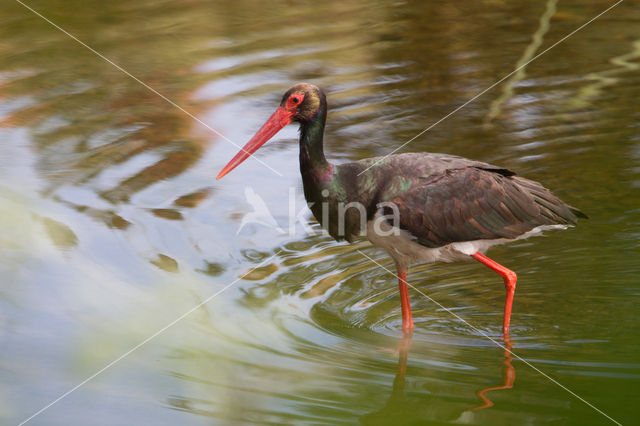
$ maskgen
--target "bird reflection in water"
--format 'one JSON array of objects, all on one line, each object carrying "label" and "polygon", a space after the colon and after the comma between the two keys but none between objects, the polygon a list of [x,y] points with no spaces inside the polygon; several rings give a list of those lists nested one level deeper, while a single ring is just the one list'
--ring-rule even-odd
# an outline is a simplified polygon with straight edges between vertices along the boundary
[{"label": "bird reflection in water", "polygon": [[413,333],[411,332],[403,333],[403,337],[400,341],[398,348],[398,366],[396,375],[394,379],[392,397],[398,394],[402,395],[404,390],[405,382],[405,377],[409,351],[412,343]]},{"label": "bird reflection in water", "polygon": [[[419,409],[404,394],[406,383],[406,375],[409,352],[412,344],[413,332],[405,332],[398,344],[398,364],[390,397],[382,409],[366,415],[361,418],[361,424],[386,424],[387,419],[396,418],[399,412],[410,413],[418,410],[417,416],[424,420],[425,409],[430,410],[421,399]],[[468,408],[462,408],[457,404],[453,404],[448,407],[440,406],[437,413],[431,412],[428,417],[436,416],[438,420],[466,423],[473,412],[492,407],[495,403],[491,400],[489,392],[512,388],[515,381],[515,369],[512,364],[513,356],[511,352],[512,346],[509,336],[504,336],[503,354],[502,381],[501,385],[488,387],[477,390],[475,394],[483,402],[479,405]]]},{"label": "bird reflection in water", "polygon": [[502,384],[498,386],[489,387],[478,390],[476,394],[483,402],[483,404],[470,409],[474,411],[492,407],[494,403],[487,395],[488,392],[505,389],[510,389],[513,387],[515,380],[515,369],[512,364],[513,356],[511,351],[512,345],[509,335],[504,335],[504,349],[503,356],[504,356],[502,372]]}]

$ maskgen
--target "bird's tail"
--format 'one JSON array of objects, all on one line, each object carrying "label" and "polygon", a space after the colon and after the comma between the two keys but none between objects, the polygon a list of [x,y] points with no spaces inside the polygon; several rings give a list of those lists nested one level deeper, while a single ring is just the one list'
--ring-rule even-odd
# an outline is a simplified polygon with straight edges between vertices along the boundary
[{"label": "bird's tail", "polygon": [[588,218],[587,215],[578,209],[566,204],[551,192],[538,183],[521,177],[514,177],[520,187],[528,192],[534,199],[541,209],[541,214],[548,219],[550,223],[561,224],[568,224],[575,225],[578,218]]}]

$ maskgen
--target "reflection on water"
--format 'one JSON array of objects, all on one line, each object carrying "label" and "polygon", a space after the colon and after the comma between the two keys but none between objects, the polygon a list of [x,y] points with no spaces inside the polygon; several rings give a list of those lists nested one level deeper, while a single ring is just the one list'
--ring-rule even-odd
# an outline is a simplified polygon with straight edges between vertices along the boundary
[{"label": "reflection on water", "polygon": [[504,342],[504,356],[502,376],[502,384],[498,386],[494,386],[481,389],[476,392],[476,395],[482,400],[483,404],[471,409],[474,410],[479,410],[489,408],[494,405],[493,401],[489,398],[488,393],[493,391],[509,389],[513,388],[515,380],[515,369],[512,364],[513,356],[511,351],[513,347],[509,338]]},{"label": "reflection on water", "polygon": [[[360,420],[364,424],[388,424],[406,420],[405,413],[411,412],[415,409],[405,395],[407,363],[413,338],[412,333],[405,333],[399,343],[398,348],[398,365],[392,388],[391,394],[385,405],[378,411],[366,415]],[[457,414],[455,410],[446,410],[452,417],[441,418],[441,407],[446,404],[439,400],[437,406],[430,410],[430,415],[421,415],[420,420],[450,421],[457,423],[476,423],[472,412],[492,407],[494,403],[489,397],[488,393],[493,391],[513,388],[515,380],[515,369],[512,364],[513,357],[511,353],[512,345],[509,339],[504,344],[503,380],[500,386],[487,387],[477,390],[476,395],[483,401],[482,405],[466,409]],[[425,407],[420,404],[419,411],[425,414]]]},{"label": "reflection on water", "polygon": [[557,8],[557,0],[548,0],[546,4],[546,8],[543,15],[541,16],[539,26],[533,35],[530,43],[524,51],[522,56],[515,65],[515,72],[509,78],[502,87],[502,92],[500,96],[491,103],[488,114],[485,119],[485,123],[488,124],[499,115],[505,102],[514,96],[514,86],[518,83],[523,80],[526,75],[526,66],[533,61],[534,57],[542,54],[545,52],[536,53],[542,44],[544,36],[548,31],[550,27],[550,19],[556,14]]},{"label": "reflection on water", "polygon": [[[351,423],[600,424],[606,419],[425,298],[411,294],[416,328],[412,336],[400,336],[401,315],[395,279],[359,253],[359,249],[388,268],[392,261],[372,246],[340,244],[321,234],[283,233],[273,227],[241,223],[251,208],[245,196],[247,186],[264,200],[279,228],[287,229],[291,209],[297,214],[304,205],[297,168],[297,133],[291,127],[258,154],[278,175],[252,159],[220,183],[214,176],[238,148],[205,127],[210,126],[240,146],[267,117],[283,90],[302,80],[326,88],[330,107],[325,142],[328,157],[339,162],[388,153],[611,5],[570,2],[409,2],[393,4],[350,0],[325,4],[241,2],[69,1],[29,1],[30,5],[207,124],[202,125],[13,1],[0,5],[0,247],[0,341],[0,424],[18,423],[229,284],[233,285],[35,418],[32,423],[49,424]],[[448,152],[502,165],[541,182],[592,217],[575,229],[494,249],[491,256],[520,274],[512,319],[512,350],[623,424],[632,422],[640,382],[637,311],[640,159],[638,113],[640,13],[626,1],[526,67],[502,86],[496,87],[410,143],[408,151]],[[503,302],[502,283],[490,272],[472,262],[413,266],[409,282],[493,338],[499,336]]]}]

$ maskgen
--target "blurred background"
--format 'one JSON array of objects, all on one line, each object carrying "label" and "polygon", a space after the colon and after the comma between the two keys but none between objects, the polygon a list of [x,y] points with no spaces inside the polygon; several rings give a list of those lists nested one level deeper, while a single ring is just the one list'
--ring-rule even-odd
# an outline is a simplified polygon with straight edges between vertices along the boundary
[{"label": "blurred background", "polygon": [[[443,2],[301,1],[30,0],[25,3],[198,118],[199,123],[17,2],[3,1],[0,9],[0,424],[18,424],[197,305],[202,306],[28,422],[35,425],[363,423],[368,424],[606,424],[611,421],[416,292],[411,293],[416,328],[412,341],[402,340],[400,304],[394,277],[362,256],[357,249],[391,269],[391,260],[379,249],[337,243],[323,234],[308,235],[301,226],[284,234],[269,226],[251,223],[238,232],[243,215],[253,210],[244,193],[247,185],[264,201],[280,227],[288,230],[290,204],[298,211],[305,206],[298,169],[296,127],[290,125],[256,155],[280,174],[251,159],[219,182],[214,178],[238,148],[206,127],[214,128],[237,145],[243,145],[273,111],[285,90],[300,80],[321,86],[328,95],[329,111],[325,140],[326,156],[336,163],[387,154],[613,4],[607,1],[508,2],[499,0]],[[632,424],[640,394],[640,247],[640,6],[625,1],[402,149],[455,154],[507,167],[540,182],[589,215],[577,228],[492,249],[491,256],[519,274],[511,331],[514,352],[622,424]],[[505,292],[500,278],[475,262],[413,267],[408,282],[492,337],[499,337]]]}]

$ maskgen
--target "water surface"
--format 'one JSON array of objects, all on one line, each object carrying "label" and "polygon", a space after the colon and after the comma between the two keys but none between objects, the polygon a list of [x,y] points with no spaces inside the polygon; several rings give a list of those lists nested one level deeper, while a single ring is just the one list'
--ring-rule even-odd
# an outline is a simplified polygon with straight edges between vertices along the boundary
[{"label": "water surface", "polygon": [[[371,246],[341,244],[318,232],[308,233],[299,222],[290,230],[289,215],[305,207],[297,167],[297,131],[292,125],[259,152],[258,157],[278,173],[251,159],[219,182],[214,176],[268,117],[286,89],[300,80],[317,84],[327,91],[330,108],[324,145],[329,158],[339,163],[391,152],[614,3],[602,2],[421,2],[299,2],[111,1],[31,1],[29,5],[185,110],[188,115],[16,2],[0,5],[0,293],[0,424],[18,424],[102,369],[106,369],[31,420],[28,424],[56,425],[287,423],[318,424],[607,424],[612,422],[566,388],[623,425],[635,423],[640,395],[639,249],[640,196],[640,8],[627,0],[410,143],[400,151],[447,152],[501,165],[542,183],[591,216],[574,229],[491,249],[489,255],[520,274],[511,325],[514,358],[483,335],[499,338],[504,294],[500,278],[475,262],[415,266],[408,281],[428,296],[411,293],[416,329],[411,339],[402,338],[400,306],[395,283],[389,257]],[[247,186],[266,203],[278,226],[240,223],[252,209],[245,195]],[[318,228],[307,211],[303,215],[316,232]]]}]

